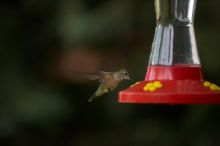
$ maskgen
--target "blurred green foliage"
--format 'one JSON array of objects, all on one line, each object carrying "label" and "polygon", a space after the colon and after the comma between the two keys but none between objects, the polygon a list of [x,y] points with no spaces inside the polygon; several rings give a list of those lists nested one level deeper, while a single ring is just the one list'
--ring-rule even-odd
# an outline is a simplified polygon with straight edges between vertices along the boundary
[{"label": "blurred green foliage", "polygon": [[[112,70],[124,66],[129,69],[135,81],[142,80],[144,76],[154,32],[155,22],[154,4],[153,0],[31,0],[2,0],[0,6],[0,62],[1,66],[0,79],[0,145],[31,146],[52,146],[56,145],[77,146],[95,146],[99,145],[112,146],[129,146],[164,145],[184,145],[205,146],[220,145],[219,106],[207,105],[192,106],[188,105],[181,106],[159,105],[140,105],[118,104],[117,99],[117,93],[132,83],[122,83],[116,91],[101,98],[92,103],[87,103],[87,99],[97,87],[96,83],[79,82],[67,77],[61,73],[58,63],[60,58],[66,58],[65,54],[70,54],[77,50],[100,52],[102,58],[106,58],[101,64],[101,69]],[[198,1],[195,22],[195,26],[199,51],[206,79],[220,84],[220,61],[219,57],[220,51],[219,47],[220,31],[220,12],[218,0]]]}]

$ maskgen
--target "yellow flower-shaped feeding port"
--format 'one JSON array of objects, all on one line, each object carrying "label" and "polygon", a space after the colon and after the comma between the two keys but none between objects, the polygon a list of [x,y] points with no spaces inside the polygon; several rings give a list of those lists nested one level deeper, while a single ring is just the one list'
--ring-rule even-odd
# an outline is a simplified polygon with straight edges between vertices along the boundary
[{"label": "yellow flower-shaped feeding port", "polygon": [[143,89],[144,91],[153,92],[157,90],[158,89],[163,87],[162,83],[159,81],[153,81],[155,82],[150,82],[145,85]]},{"label": "yellow flower-shaped feeding port", "polygon": [[134,84],[129,87],[132,87],[140,83],[140,82],[141,81],[137,82]]},{"label": "yellow flower-shaped feeding port", "polygon": [[207,81],[204,81],[203,84],[203,86],[207,87],[211,90],[216,91],[220,91],[220,87],[217,85]]}]

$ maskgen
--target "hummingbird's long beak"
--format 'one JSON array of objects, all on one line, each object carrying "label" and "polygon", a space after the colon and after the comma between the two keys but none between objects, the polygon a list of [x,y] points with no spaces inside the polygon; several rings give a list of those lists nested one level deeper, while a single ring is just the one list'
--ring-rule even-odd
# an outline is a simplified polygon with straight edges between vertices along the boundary
[{"label": "hummingbird's long beak", "polygon": [[129,80],[133,81],[128,75],[127,80]]}]

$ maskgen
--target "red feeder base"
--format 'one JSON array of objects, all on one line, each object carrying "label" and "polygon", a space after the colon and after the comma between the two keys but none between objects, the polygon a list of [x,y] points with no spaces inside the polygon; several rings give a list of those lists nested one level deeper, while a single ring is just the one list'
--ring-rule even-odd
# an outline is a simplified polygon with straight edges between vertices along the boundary
[{"label": "red feeder base", "polygon": [[[128,103],[146,103],[169,104],[220,104],[220,88],[214,84],[208,82],[204,83],[202,76],[201,68],[197,66],[189,66],[179,65],[177,66],[168,67],[166,66],[149,66],[147,74],[145,79],[146,80],[134,85],[127,89],[119,93],[119,102]],[[157,85],[158,87],[150,87],[156,80],[161,85]]]}]

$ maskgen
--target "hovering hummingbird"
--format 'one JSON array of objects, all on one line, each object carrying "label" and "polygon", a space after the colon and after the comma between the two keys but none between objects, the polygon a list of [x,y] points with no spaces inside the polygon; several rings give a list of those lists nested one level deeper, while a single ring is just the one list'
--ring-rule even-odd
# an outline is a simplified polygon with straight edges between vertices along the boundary
[{"label": "hovering hummingbird", "polygon": [[131,80],[128,73],[126,69],[121,69],[121,70],[114,72],[107,72],[101,71],[97,73],[85,74],[85,77],[91,80],[99,80],[100,84],[98,88],[95,92],[88,100],[88,102],[92,102],[93,99],[103,95],[104,94],[108,92],[113,91],[122,80]]}]

